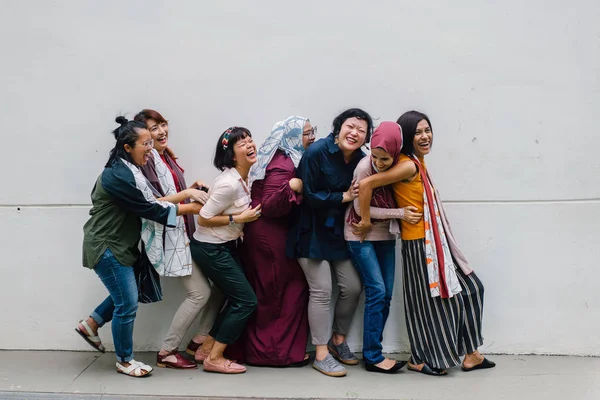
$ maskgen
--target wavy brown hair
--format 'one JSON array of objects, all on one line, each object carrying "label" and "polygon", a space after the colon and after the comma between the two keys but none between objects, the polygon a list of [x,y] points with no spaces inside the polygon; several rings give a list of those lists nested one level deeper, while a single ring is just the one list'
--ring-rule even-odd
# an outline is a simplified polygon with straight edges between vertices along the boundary
[{"label": "wavy brown hair", "polygon": [[[164,123],[169,123],[158,111],[151,109],[144,109],[138,113],[134,118],[135,121],[143,122],[146,126],[148,128],[147,120],[151,119],[155,121],[159,124]],[[170,147],[166,147],[165,151],[173,160],[177,159],[175,154]]]}]

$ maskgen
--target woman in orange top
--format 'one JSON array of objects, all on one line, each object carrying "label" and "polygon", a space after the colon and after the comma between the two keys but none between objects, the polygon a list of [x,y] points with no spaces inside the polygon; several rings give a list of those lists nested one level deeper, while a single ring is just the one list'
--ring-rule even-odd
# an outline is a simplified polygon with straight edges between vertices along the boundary
[{"label": "woman in orange top", "polygon": [[356,231],[365,234],[371,227],[369,206],[374,188],[392,184],[398,208],[413,206],[417,213],[422,213],[423,217],[416,225],[401,220],[401,229],[403,264],[403,284],[407,327],[411,346],[411,358],[408,365],[410,370],[430,375],[445,375],[446,369],[460,364],[463,355],[462,370],[467,371],[494,367],[495,363],[485,358],[477,349],[484,342],[481,334],[484,290],[483,285],[456,244],[445,215],[441,201],[428,173],[424,158],[430,151],[433,137],[430,119],[424,114],[413,110],[402,115],[397,122],[402,127],[404,148],[398,163],[387,171],[372,175],[360,181],[359,198],[362,219],[356,226]]}]

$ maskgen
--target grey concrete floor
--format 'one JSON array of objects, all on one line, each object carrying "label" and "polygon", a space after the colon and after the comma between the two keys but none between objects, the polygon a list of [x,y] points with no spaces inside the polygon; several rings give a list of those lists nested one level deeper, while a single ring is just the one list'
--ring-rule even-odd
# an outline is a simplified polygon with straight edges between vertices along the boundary
[{"label": "grey concrete floor", "polygon": [[[100,399],[105,400],[151,398],[261,398],[360,399],[441,399],[445,400],[486,399],[521,399],[600,400],[600,358],[589,358],[546,356],[488,356],[499,364],[495,369],[465,373],[456,368],[450,370],[447,377],[430,377],[402,369],[397,375],[385,375],[366,372],[362,365],[348,368],[348,376],[344,378],[332,378],[321,375],[310,367],[287,369],[249,367],[247,373],[234,376],[207,373],[201,370],[182,371],[156,368],[150,377],[138,379],[116,374],[114,355],[86,352],[34,351],[0,351],[0,399]],[[136,358],[154,367],[155,353],[137,353]]]}]

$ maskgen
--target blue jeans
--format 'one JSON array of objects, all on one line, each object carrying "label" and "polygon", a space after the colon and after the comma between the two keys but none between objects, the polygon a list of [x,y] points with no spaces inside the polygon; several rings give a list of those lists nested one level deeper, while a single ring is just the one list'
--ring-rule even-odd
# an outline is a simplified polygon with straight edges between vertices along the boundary
[{"label": "blue jeans", "polygon": [[382,362],[385,358],[382,353],[383,332],[389,313],[393,289],[395,273],[395,239],[385,241],[348,241],[347,243],[353,263],[362,279],[365,296],[363,347],[363,357],[366,363],[375,364]]},{"label": "blue jeans", "polygon": [[119,362],[128,362],[133,359],[133,336],[134,322],[138,306],[138,290],[134,273],[133,267],[120,264],[111,251],[107,249],[94,269],[110,294],[94,311],[90,316],[100,327],[112,320],[112,332],[116,355]]}]

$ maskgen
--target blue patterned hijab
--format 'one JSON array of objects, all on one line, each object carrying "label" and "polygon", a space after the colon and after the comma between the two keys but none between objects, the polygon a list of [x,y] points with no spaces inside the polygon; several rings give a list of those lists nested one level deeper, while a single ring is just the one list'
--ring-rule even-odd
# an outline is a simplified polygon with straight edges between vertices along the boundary
[{"label": "blue patterned hijab", "polygon": [[258,160],[251,168],[249,175],[249,180],[250,186],[255,181],[264,179],[267,167],[273,158],[278,149],[284,151],[288,157],[290,157],[295,167],[297,167],[305,150],[302,142],[304,126],[308,119],[303,117],[291,116],[283,121],[277,122],[273,127],[270,135],[261,146],[258,151]]}]

